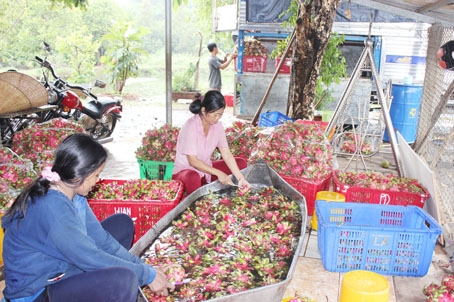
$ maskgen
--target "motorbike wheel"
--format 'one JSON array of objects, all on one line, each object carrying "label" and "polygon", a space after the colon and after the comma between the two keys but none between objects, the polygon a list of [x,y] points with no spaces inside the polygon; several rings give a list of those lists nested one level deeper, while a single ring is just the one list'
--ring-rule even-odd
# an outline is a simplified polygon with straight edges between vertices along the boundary
[{"label": "motorbike wheel", "polygon": [[34,125],[35,123],[34,119],[22,118],[0,118],[0,126],[1,146],[6,147],[12,147],[15,133],[29,127]]},{"label": "motorbike wheel", "polygon": [[113,113],[108,113],[103,115],[100,122],[96,123],[96,125],[90,129],[90,134],[93,138],[97,140],[105,138],[110,136],[113,132],[115,128],[117,120],[117,116]]}]

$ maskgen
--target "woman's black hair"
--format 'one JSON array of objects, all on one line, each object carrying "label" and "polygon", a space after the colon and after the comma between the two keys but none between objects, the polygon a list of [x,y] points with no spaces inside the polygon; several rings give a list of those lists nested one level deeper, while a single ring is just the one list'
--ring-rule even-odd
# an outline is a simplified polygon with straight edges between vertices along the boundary
[{"label": "woman's black hair", "polygon": [[[107,153],[103,146],[90,136],[82,133],[77,133],[69,136],[61,142],[55,151],[53,164],[51,171],[58,173],[62,182],[76,186],[81,184],[89,176],[107,161]],[[30,200],[33,203],[36,197],[44,196],[48,191],[50,186],[50,181],[40,176],[38,178],[25,187],[15,200],[12,206],[6,211],[5,216],[10,215],[11,220],[16,215],[21,218],[25,215]]]},{"label": "woman's black hair", "polygon": [[213,112],[226,107],[226,105],[224,97],[219,91],[215,90],[211,90],[206,93],[205,94],[203,98],[201,97],[197,99],[196,99],[190,104],[189,109],[192,113],[196,114],[200,114],[201,112],[202,107],[204,107],[206,112],[208,113]]}]

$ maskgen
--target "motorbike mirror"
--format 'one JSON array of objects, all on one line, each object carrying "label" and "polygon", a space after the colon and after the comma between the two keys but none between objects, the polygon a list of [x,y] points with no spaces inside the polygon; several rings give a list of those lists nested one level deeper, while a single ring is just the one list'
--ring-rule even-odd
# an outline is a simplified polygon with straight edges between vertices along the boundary
[{"label": "motorbike mirror", "polygon": [[43,41],[43,44],[44,48],[47,52],[51,52],[52,48],[51,50],[51,47],[47,42]]},{"label": "motorbike mirror", "polygon": [[437,54],[438,64],[444,69],[450,70],[454,70],[454,40],[451,40],[442,45],[437,52]]},{"label": "motorbike mirror", "polygon": [[100,80],[96,80],[95,83],[95,87],[101,88],[105,88],[106,87],[106,83]]}]

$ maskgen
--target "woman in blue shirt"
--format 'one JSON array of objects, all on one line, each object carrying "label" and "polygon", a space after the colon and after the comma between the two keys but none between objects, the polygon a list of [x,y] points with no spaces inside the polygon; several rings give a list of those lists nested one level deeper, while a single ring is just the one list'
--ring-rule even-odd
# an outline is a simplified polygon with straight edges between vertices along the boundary
[{"label": "woman in blue shirt", "polygon": [[134,230],[132,220],[124,214],[118,214],[107,220],[104,225],[99,222],[91,210],[85,197],[96,183],[106,163],[107,153],[101,145],[89,136],[84,134],[73,134],[66,138],[55,151],[53,166],[44,170],[40,176],[23,190],[2,218],[2,226],[5,230],[3,255],[6,287],[3,292],[5,298],[10,301],[136,301],[139,286],[148,285],[153,292],[162,295],[168,295],[168,288],[173,289],[161,267],[150,267],[127,250],[131,244]]}]

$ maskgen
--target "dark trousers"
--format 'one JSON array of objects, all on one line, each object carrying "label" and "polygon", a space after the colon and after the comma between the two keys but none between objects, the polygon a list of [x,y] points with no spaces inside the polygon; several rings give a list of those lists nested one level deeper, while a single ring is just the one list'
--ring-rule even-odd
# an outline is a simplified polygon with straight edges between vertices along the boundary
[{"label": "dark trousers", "polygon": [[120,213],[111,215],[102,221],[101,220],[101,224],[105,230],[109,232],[119,243],[129,250],[132,245],[134,234],[134,223],[132,219],[128,215]]},{"label": "dark trousers", "polygon": [[[108,268],[82,273],[60,281],[47,287],[43,294],[35,301],[40,302],[51,301],[80,302],[84,301],[89,302],[109,302],[113,301],[124,302],[135,302],[137,299],[139,285],[137,276],[132,270],[122,267],[112,267]],[[102,226],[127,249],[131,248],[134,232],[134,225],[132,220],[127,214],[114,214],[101,222]]]},{"label": "dark trousers", "polygon": [[[201,178],[197,171],[192,170],[188,169],[187,170],[183,170],[172,176],[172,179],[182,181],[184,185],[185,194],[188,195],[202,186],[206,184],[205,177]],[[227,174],[231,174],[231,171],[223,160],[212,161],[212,166],[217,169],[218,169]],[[235,157],[235,159],[240,170],[241,170],[247,167],[247,161],[243,158],[239,157]],[[211,181],[217,180],[216,176],[212,175]]]}]

